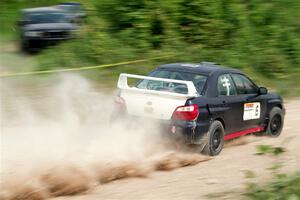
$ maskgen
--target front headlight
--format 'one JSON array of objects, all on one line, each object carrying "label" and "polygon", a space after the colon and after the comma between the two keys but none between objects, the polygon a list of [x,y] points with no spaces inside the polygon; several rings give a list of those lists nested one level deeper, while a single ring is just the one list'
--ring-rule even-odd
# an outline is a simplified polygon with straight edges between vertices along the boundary
[{"label": "front headlight", "polygon": [[37,31],[27,31],[23,34],[26,36],[31,37],[37,37],[41,36],[42,33]]}]

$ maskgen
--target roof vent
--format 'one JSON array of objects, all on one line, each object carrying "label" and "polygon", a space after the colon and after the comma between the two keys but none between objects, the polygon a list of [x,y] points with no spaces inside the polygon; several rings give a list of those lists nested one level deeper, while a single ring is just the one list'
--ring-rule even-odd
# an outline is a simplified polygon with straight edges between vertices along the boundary
[{"label": "roof vent", "polygon": [[202,65],[219,65],[216,63],[212,62],[208,62],[205,61],[200,63]]},{"label": "roof vent", "polygon": [[193,64],[189,63],[185,63],[180,65],[183,67],[198,67],[201,65],[199,64]]}]

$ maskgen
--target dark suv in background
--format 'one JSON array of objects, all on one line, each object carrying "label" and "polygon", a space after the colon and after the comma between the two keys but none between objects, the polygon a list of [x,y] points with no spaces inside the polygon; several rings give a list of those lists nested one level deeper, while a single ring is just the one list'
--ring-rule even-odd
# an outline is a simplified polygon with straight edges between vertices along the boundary
[{"label": "dark suv in background", "polygon": [[60,41],[69,39],[73,37],[75,32],[77,28],[77,25],[71,21],[67,13],[63,10],[57,7],[40,7],[38,8],[31,8],[22,10],[22,15],[19,25],[21,37],[21,45],[23,50],[31,52],[51,44],[54,44]]}]

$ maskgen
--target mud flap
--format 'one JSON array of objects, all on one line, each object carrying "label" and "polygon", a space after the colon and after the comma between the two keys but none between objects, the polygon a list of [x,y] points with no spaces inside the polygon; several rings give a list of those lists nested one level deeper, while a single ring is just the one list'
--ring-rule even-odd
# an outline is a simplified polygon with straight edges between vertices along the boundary
[{"label": "mud flap", "polygon": [[193,141],[193,144],[197,145],[199,149],[199,152],[202,152],[205,147],[208,143],[208,135],[207,133],[205,134],[199,139],[197,141]]}]

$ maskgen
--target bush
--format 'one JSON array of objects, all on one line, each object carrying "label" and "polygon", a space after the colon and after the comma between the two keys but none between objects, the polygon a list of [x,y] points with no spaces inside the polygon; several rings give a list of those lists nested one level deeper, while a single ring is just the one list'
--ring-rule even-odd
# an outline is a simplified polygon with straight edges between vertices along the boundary
[{"label": "bush", "polygon": [[[226,0],[217,1],[201,0],[176,0],[160,1],[130,0],[126,1],[118,0],[86,1],[80,0],[86,9],[87,15],[86,23],[78,33],[78,38],[48,49],[44,51],[38,56],[40,63],[36,70],[93,65],[145,58],[171,53],[177,55],[169,62],[179,62],[183,61],[192,62],[209,61],[242,69],[248,73],[252,74],[258,83],[263,83],[274,88],[278,88],[281,93],[291,92],[295,95],[300,94],[300,84],[297,80],[300,70],[300,24],[298,23],[300,3],[292,0],[264,1],[253,1],[249,2]],[[17,18],[18,9],[26,7],[52,5],[59,1],[52,1],[6,0],[0,9],[0,20],[4,22],[0,34],[9,33]],[[148,69],[154,67],[155,61],[146,63]],[[137,68],[136,73],[141,71]]]}]

